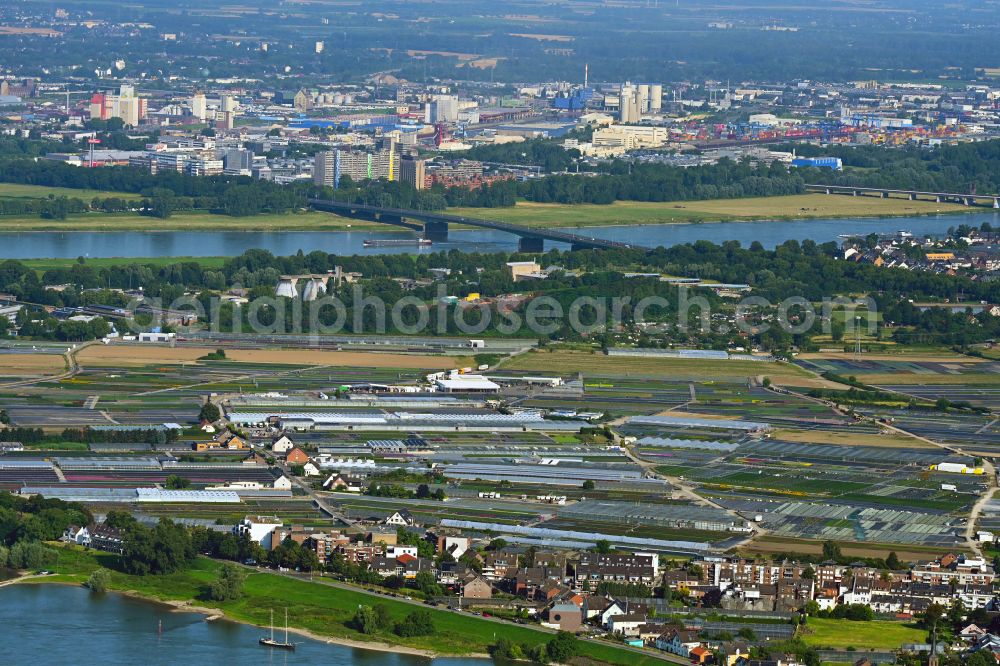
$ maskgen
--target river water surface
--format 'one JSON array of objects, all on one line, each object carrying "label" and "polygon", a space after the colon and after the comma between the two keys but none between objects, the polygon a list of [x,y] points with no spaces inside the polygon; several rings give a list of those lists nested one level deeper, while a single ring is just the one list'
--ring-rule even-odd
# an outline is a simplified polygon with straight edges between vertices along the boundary
[{"label": "river water surface", "polygon": [[19,666],[90,663],[105,666],[155,666],[237,664],[272,664],[276,666],[315,664],[334,666],[489,666],[490,660],[457,658],[433,659],[339,646],[293,636],[298,648],[293,652],[265,648],[257,645],[262,629],[222,620],[207,622],[201,614],[176,612],[169,607],[114,594],[94,595],[81,587],[41,584],[18,584],[0,588],[0,624],[3,628],[4,663]]},{"label": "river water surface", "polygon": [[[294,231],[286,232],[190,231],[147,232],[0,232],[0,258],[151,257],[174,256],[234,256],[253,248],[266,249],[279,256],[316,250],[342,255],[426,252],[455,249],[470,252],[513,251],[517,246],[517,236],[494,230],[451,231],[448,241],[437,242],[430,248],[418,249],[414,246],[363,248],[364,239],[417,237],[413,233],[344,231],[324,232]],[[598,227],[565,230],[585,236],[633,243],[647,247],[668,246],[706,240],[716,243],[737,239],[746,247],[755,240],[770,249],[790,239],[823,242],[837,239],[841,234],[862,235],[906,230],[917,235],[946,233],[949,227],[965,224],[978,226],[984,222],[1000,227],[1000,211],[977,213],[885,218],[851,218],[746,222],[692,223]],[[568,246],[546,241],[546,248]]]}]

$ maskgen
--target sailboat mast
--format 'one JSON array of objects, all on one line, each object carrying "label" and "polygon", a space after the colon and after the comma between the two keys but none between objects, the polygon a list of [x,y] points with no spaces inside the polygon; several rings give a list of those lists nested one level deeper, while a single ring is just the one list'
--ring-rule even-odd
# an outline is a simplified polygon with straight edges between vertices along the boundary
[{"label": "sailboat mast", "polygon": [[270,636],[272,642],[273,640],[273,607],[270,611]]},{"label": "sailboat mast", "polygon": [[285,609],[285,644],[288,644],[288,619],[287,606]]}]

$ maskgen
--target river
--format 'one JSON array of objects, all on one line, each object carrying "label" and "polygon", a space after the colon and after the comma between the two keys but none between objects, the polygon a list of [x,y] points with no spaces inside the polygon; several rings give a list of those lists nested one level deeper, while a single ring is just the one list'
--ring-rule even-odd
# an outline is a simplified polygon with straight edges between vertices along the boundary
[{"label": "river", "polygon": [[258,645],[261,629],[223,620],[208,622],[199,614],[174,611],[168,607],[115,594],[93,595],[81,587],[24,584],[0,587],[0,623],[7,638],[4,661],[15,666],[46,664],[98,663],[108,666],[199,664],[268,664],[278,666],[306,664],[381,666],[489,666],[490,660],[460,658],[434,659],[357,649],[294,637],[298,648],[293,652],[265,648]]},{"label": "river", "polygon": [[[231,256],[253,248],[267,249],[278,256],[317,250],[343,255],[429,252],[454,249],[479,252],[511,251],[517,248],[517,238],[507,233],[491,230],[451,231],[448,242],[435,242],[432,248],[400,247],[364,248],[363,240],[373,238],[404,238],[406,233],[341,231],[325,232],[294,231],[284,232],[194,231],[141,232],[0,232],[0,259],[106,257]],[[667,246],[705,240],[715,243],[736,240],[746,246],[756,240],[771,249],[789,239],[823,242],[835,240],[842,234],[892,233],[903,229],[916,234],[943,235],[949,227],[965,224],[978,226],[985,221],[1000,227],[1000,211],[978,213],[884,218],[852,218],[646,225],[599,227],[565,230],[586,236],[628,242],[650,247]]]}]

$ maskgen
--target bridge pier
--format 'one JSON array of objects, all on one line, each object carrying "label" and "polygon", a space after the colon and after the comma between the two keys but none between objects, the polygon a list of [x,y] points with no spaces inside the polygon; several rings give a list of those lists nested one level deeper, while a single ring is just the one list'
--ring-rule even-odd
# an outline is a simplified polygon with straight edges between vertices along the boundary
[{"label": "bridge pier", "polygon": [[376,213],[371,217],[379,222],[396,225],[402,225],[404,224],[402,216],[383,213]]},{"label": "bridge pier", "polygon": [[942,203],[942,197],[940,196],[936,196],[935,199],[936,203]]},{"label": "bridge pier", "polygon": [[533,236],[520,236],[518,242],[518,251],[522,253],[540,253],[544,252],[544,238]]},{"label": "bridge pier", "polygon": [[832,192],[830,188],[826,188],[825,190],[825,194],[829,195],[833,193]]},{"label": "bridge pier", "polygon": [[882,191],[881,194],[881,198],[885,199],[889,198],[889,193],[886,191]]},{"label": "bridge pier", "polygon": [[972,206],[974,202],[973,198],[971,197],[963,197],[963,201],[964,205],[968,206]]},{"label": "bridge pier", "polygon": [[909,200],[911,201],[915,201],[916,199],[917,198],[915,193],[910,193],[909,196]]},{"label": "bridge pier", "polygon": [[1000,209],[1000,198],[994,198],[993,201],[993,208],[996,209]]},{"label": "bridge pier", "polygon": [[857,190],[852,190],[852,196],[856,196],[854,197],[860,196],[860,192]]},{"label": "bridge pier", "polygon": [[448,223],[439,221],[426,221],[423,226],[424,237],[434,241],[444,241],[448,239]]}]

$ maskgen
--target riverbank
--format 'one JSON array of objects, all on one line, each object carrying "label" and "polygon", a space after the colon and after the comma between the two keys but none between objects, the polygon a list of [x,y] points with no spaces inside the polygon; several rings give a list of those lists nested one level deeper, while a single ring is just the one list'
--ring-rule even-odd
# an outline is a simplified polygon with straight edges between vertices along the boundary
[{"label": "riverbank", "polygon": [[343,217],[329,213],[310,211],[282,214],[265,214],[242,217],[235,217],[204,212],[178,212],[164,219],[132,214],[83,213],[71,215],[63,220],[44,219],[37,216],[0,216],[0,232],[123,232],[132,231],[155,232],[195,231],[244,232],[311,231],[392,231],[392,226],[375,222]]},{"label": "riverbank", "polygon": [[[319,642],[360,649],[432,658],[440,656],[433,651],[374,641],[354,640],[342,637],[335,638],[297,627],[289,626],[288,633],[293,634]],[[141,595],[133,591],[113,592],[153,603],[161,603],[170,607],[177,612],[190,612],[204,615],[206,621],[226,620],[265,630],[269,630],[269,625],[260,625],[231,617],[216,608],[211,608],[180,601],[164,602]],[[488,653],[462,655],[473,658],[490,658]],[[284,627],[278,627],[275,631],[283,631]]]},{"label": "riverbank", "polygon": [[[62,545],[57,563],[51,567],[54,575],[24,580],[24,584],[83,584],[91,572],[102,566],[110,571],[109,590],[155,602],[166,603],[183,610],[221,616],[236,622],[263,627],[268,625],[271,610],[282,612],[287,606],[292,627],[300,635],[343,645],[425,656],[481,656],[499,637],[534,646],[547,642],[553,634],[542,630],[427,606],[423,604],[375,595],[328,581],[313,581],[282,575],[267,571],[249,570],[242,599],[220,603],[207,600],[206,593],[222,564],[206,558],[198,558],[192,566],[182,571],[164,575],[132,576],[116,570],[118,556]],[[433,618],[435,633],[429,636],[404,638],[387,631],[371,636],[362,634],[347,626],[359,605],[384,605],[391,621],[399,621],[415,610],[426,610]],[[605,643],[581,641],[581,655],[600,662],[625,666],[662,666],[662,659]]]},{"label": "riverbank", "polygon": [[[520,201],[512,208],[453,208],[442,212],[452,215],[503,221],[530,227],[594,227],[727,222],[779,221],[840,218],[874,218],[981,212],[984,208],[926,201],[912,201],[897,198],[853,197],[842,195],[803,194],[790,196],[692,201],[662,202],[619,201],[606,205],[584,204],[548,204]],[[88,213],[73,215],[64,220],[43,219],[36,216],[0,216],[0,232],[135,232],[212,231],[227,232],[350,231],[407,232],[402,228],[368,220],[360,220],[323,212],[299,212],[284,214],[265,214],[243,217],[233,217],[202,212],[179,212],[165,219],[129,214]],[[451,225],[452,230],[471,229],[465,225]]]},{"label": "riverbank", "polygon": [[852,197],[844,195],[803,194],[786,196],[693,201],[653,202],[620,201],[607,205],[581,204],[551,204],[520,201],[514,208],[449,208],[449,214],[503,221],[527,226],[562,227],[616,226],[624,225],[804,220],[827,218],[869,218],[914,216],[977,212],[983,212],[983,208],[927,201],[912,201],[900,198]]}]

